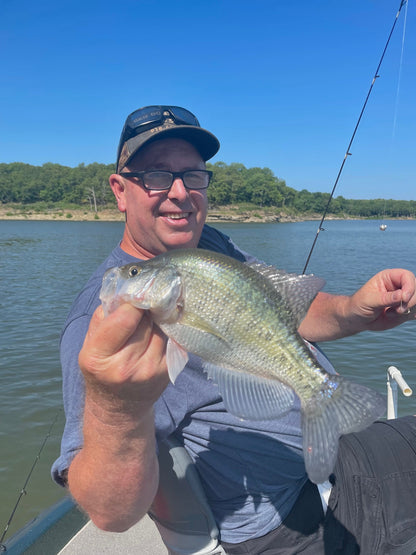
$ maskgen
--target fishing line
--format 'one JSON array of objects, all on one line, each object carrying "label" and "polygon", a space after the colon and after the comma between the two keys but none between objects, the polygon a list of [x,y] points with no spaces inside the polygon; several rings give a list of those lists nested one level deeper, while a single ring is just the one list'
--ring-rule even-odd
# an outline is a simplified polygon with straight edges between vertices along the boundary
[{"label": "fishing line", "polygon": [[27,493],[26,489],[29,482],[36,466],[40,458],[42,452],[48,440],[61,412],[63,411],[61,407],[57,412],[42,443],[38,453],[35,458],[31,468],[27,476],[23,486],[19,494],[15,505],[11,513],[2,535],[0,539],[0,551],[6,551],[3,541],[6,535],[22,498]]},{"label": "fishing line", "polygon": [[346,151],[344,158],[342,162],[335,181],[329,198],[319,225],[311,248],[309,253],[302,273],[305,274],[313,251],[320,233],[323,230],[322,225],[326,216],[344,167],[347,159],[351,154],[350,150],[365,110],[374,85],[376,80],[379,76],[379,71],[389,44],[401,10],[403,5],[407,4],[407,0],[401,0],[399,8],[396,14],[395,19],[380,59],[372,81],[368,92],[359,116]]},{"label": "fishing line", "polygon": [[396,96],[395,108],[393,124],[392,138],[393,140],[395,136],[397,117],[398,111],[399,97],[401,81],[402,70],[404,53],[405,35],[406,32],[407,20],[408,2],[406,2],[406,6],[404,14],[404,19],[403,32],[401,50],[400,62],[399,69],[398,82]]}]

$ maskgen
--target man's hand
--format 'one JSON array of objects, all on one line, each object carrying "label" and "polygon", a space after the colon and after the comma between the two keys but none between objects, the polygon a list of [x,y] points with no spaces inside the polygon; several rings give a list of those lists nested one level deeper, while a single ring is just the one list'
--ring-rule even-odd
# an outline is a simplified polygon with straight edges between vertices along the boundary
[{"label": "man's hand", "polygon": [[119,409],[119,403],[125,402],[140,405],[141,410],[149,410],[168,384],[168,377],[165,357],[167,337],[153,324],[150,313],[140,310],[124,303],[106,318],[100,305],[97,309],[92,318],[79,358],[80,367],[85,377],[87,389],[90,394],[101,399],[105,398]]},{"label": "man's hand", "polygon": [[405,322],[416,318],[416,281],[413,273],[403,269],[388,269],[380,272],[374,276],[355,293],[351,296],[332,295],[324,292],[318,293],[298,331],[306,339],[313,341],[328,341],[352,335],[365,330],[377,331],[389,329]]},{"label": "man's hand", "polygon": [[361,328],[376,331],[390,329],[402,323],[416,318],[416,282],[414,274],[408,270],[398,269],[389,269],[379,272],[374,276],[350,298],[350,312],[361,320]]},{"label": "man's hand", "polygon": [[71,463],[68,475],[68,482],[71,493],[97,526],[105,530],[124,531],[137,521],[148,511],[157,490],[159,477],[154,424],[153,405],[169,382],[165,360],[166,338],[160,330],[154,326],[150,314],[124,303],[105,318],[101,306],[94,312],[79,358],[79,362],[86,384],[83,426],[84,444]]}]

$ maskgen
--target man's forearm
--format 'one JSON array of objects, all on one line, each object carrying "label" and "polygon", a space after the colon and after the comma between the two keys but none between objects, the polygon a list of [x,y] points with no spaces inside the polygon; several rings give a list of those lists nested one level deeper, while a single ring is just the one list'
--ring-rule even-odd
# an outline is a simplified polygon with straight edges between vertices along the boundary
[{"label": "man's forearm", "polygon": [[145,515],[153,500],[158,486],[158,464],[155,445],[154,419],[152,410],[140,418],[110,411],[101,410],[87,398],[84,416],[84,445],[71,464],[68,475],[68,484],[72,495],[82,508],[86,511],[93,522],[101,529],[120,532],[128,529]]},{"label": "man's forearm", "polygon": [[335,340],[344,337],[360,332],[363,329],[359,318],[354,315],[350,309],[350,297],[339,295],[333,295],[326,293],[318,293],[301,325],[298,330],[301,336],[310,341],[314,342]]},{"label": "man's forearm", "polygon": [[299,329],[299,333],[305,338],[311,341],[323,341],[336,339],[352,335],[365,330],[374,331],[380,331],[390,329],[405,322],[416,319],[416,283],[414,274],[407,270],[397,268],[383,270],[372,277],[359,289],[352,296],[332,295],[321,292],[317,295]]}]

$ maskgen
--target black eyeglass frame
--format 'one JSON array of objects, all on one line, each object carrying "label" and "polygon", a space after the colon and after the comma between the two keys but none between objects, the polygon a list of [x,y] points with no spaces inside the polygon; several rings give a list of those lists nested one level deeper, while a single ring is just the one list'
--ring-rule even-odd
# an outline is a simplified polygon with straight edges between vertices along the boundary
[{"label": "black eyeglass frame", "polygon": [[[143,186],[146,190],[161,191],[169,190],[172,186],[174,182],[177,178],[181,179],[186,189],[191,190],[203,190],[207,189],[209,185],[213,175],[213,171],[196,169],[194,170],[187,170],[180,172],[174,172],[162,170],[148,170],[137,172],[120,172],[119,175],[126,178],[136,178],[141,180]],[[169,186],[160,188],[150,187],[146,184],[144,177],[147,174],[152,174],[154,173],[165,174],[171,176],[171,182]],[[208,176],[208,180],[206,186],[200,187],[190,187],[186,185],[186,173],[194,173],[196,172],[202,173]]]}]

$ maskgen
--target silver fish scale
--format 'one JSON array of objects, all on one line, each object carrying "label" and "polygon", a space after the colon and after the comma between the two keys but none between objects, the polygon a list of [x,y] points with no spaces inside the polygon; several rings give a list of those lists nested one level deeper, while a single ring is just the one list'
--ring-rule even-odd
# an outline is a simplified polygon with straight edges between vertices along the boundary
[{"label": "silver fish scale", "polygon": [[328,376],[317,364],[295,329],[294,322],[285,302],[279,293],[265,278],[249,267],[225,257],[197,250],[199,254],[180,250],[167,256],[166,264],[173,264],[180,275],[184,288],[184,306],[181,320],[175,324],[161,324],[161,328],[187,350],[216,365],[226,368],[284,382],[294,389],[298,395],[306,400],[313,394],[313,390],[320,389]]}]

